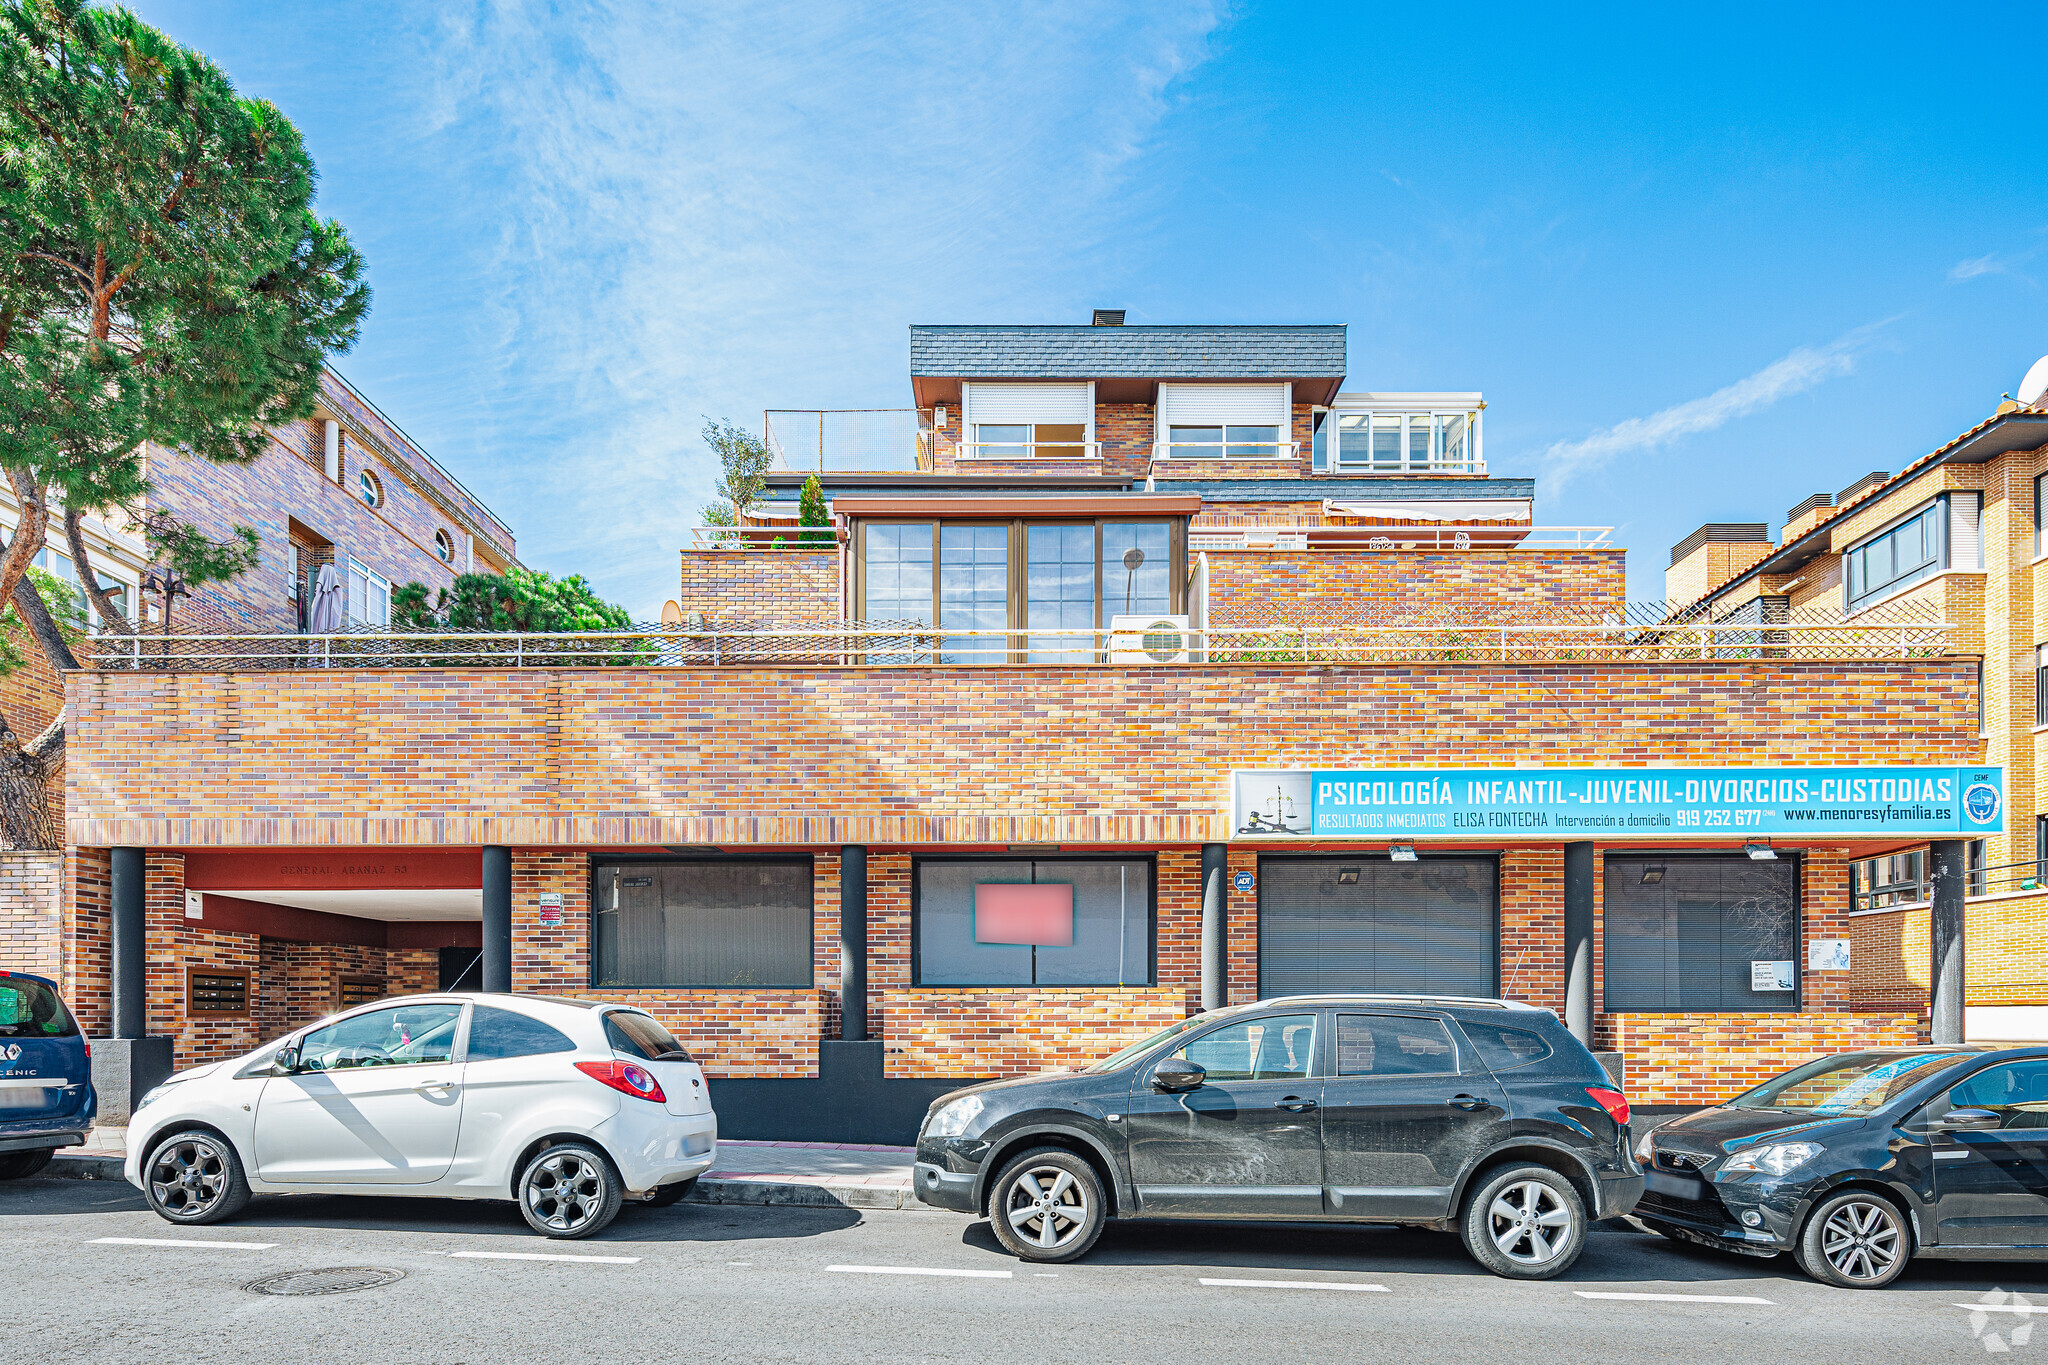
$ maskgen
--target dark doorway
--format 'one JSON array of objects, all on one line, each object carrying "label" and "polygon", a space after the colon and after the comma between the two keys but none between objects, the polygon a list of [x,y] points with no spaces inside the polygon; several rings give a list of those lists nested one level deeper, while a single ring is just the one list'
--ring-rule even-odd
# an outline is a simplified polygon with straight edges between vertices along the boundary
[{"label": "dark doorway", "polygon": [[477,947],[444,947],[439,950],[439,989],[443,991],[481,991],[481,965],[482,949]]}]

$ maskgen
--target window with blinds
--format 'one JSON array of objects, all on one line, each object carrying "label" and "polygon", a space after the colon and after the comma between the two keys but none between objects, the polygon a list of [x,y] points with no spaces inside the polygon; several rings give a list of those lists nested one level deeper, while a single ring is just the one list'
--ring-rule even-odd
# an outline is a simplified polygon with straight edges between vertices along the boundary
[{"label": "window with blinds", "polygon": [[601,864],[595,878],[593,986],[601,987],[757,987],[810,988],[813,984],[813,865],[807,858]]},{"label": "window with blinds", "polygon": [[1262,858],[1259,873],[1259,990],[1264,997],[1337,991],[1495,996],[1498,989],[1498,864],[1492,859],[1427,858],[1404,864],[1363,858]]},{"label": "window with blinds", "polygon": [[[1800,925],[1797,859],[1755,861],[1736,851],[1728,854],[1611,856],[1606,859],[1602,911],[1604,934],[1604,1007],[1607,1012],[1687,1013],[1796,1011]],[[1789,968],[1791,989],[1775,989]]]}]

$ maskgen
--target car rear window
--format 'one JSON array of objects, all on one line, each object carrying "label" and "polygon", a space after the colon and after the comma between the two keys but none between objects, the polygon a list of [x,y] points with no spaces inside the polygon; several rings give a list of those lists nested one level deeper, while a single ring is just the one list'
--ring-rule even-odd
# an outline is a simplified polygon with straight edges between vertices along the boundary
[{"label": "car rear window", "polygon": [[569,1037],[548,1024],[516,1012],[480,1004],[476,1006],[472,1017],[466,1055],[467,1061],[480,1061],[575,1051],[576,1045]]},{"label": "car rear window", "polygon": [[78,1026],[53,989],[41,982],[23,977],[0,977],[0,1037],[13,1039],[71,1037],[79,1035]]},{"label": "car rear window", "polygon": [[1496,1073],[1538,1062],[1552,1055],[1553,1049],[1543,1037],[1532,1031],[1461,1020],[1461,1026],[1488,1069]]},{"label": "car rear window", "polygon": [[664,1026],[649,1016],[628,1012],[614,1012],[605,1016],[605,1027],[608,1040],[615,1050],[653,1061],[693,1061],[692,1057]]}]

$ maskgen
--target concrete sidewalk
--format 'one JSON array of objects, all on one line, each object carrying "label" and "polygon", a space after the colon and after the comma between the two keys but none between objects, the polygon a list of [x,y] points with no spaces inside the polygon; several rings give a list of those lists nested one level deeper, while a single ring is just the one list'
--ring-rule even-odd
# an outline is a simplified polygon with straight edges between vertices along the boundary
[{"label": "concrete sidewalk", "polygon": [[[912,1193],[911,1170],[914,1149],[906,1147],[721,1140],[713,1169],[700,1179],[686,1202],[891,1209],[922,1208]],[[126,1151],[125,1128],[95,1128],[84,1145],[61,1150],[46,1172],[50,1176],[119,1180]]]}]

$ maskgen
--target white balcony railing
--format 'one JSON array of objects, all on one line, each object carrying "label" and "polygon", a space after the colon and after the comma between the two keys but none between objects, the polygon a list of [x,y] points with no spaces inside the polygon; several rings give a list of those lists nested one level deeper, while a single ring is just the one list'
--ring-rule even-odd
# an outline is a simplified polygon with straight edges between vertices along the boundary
[{"label": "white balcony railing", "polygon": [[1612,527],[1586,526],[1536,526],[1513,524],[1450,526],[1335,526],[1311,524],[1204,528],[1199,523],[1189,526],[1189,551],[1279,550],[1466,551],[1478,550],[1573,551],[1612,549]]},{"label": "white balcony railing", "polygon": [[1300,443],[1290,441],[1257,442],[1241,441],[1193,442],[1184,440],[1156,442],[1151,450],[1154,462],[1179,461],[1185,462],[1196,461],[1228,463],[1253,462],[1291,459],[1299,455]]},{"label": "white balcony railing", "polygon": [[1052,440],[1044,441],[975,442],[962,444],[957,455],[962,460],[998,461],[1095,461],[1101,458],[1101,441]]},{"label": "white balcony railing", "polygon": [[684,548],[690,551],[773,551],[832,550],[840,534],[834,526],[808,527],[787,522],[769,525],[751,525],[734,527],[700,526],[686,528],[688,540]]}]

